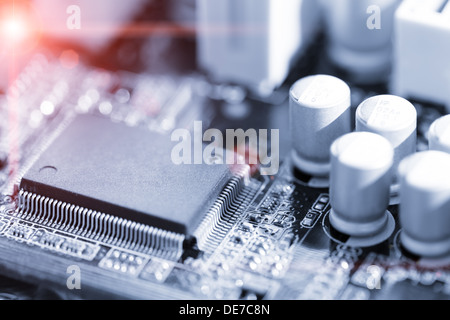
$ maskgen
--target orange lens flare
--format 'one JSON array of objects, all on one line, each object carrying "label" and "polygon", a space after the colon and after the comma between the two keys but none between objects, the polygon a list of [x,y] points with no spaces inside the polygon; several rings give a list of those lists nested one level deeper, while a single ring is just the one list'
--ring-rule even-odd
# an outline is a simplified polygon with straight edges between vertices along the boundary
[{"label": "orange lens flare", "polygon": [[12,1],[0,1],[0,45],[4,51],[14,49],[14,54],[17,55],[29,52],[36,47],[40,36],[40,24],[34,11],[30,6],[29,2],[16,0]]},{"label": "orange lens flare", "polygon": [[9,40],[8,42],[19,43],[25,40],[29,35],[29,27],[24,20],[20,17],[17,16],[3,21],[1,27],[3,38]]}]

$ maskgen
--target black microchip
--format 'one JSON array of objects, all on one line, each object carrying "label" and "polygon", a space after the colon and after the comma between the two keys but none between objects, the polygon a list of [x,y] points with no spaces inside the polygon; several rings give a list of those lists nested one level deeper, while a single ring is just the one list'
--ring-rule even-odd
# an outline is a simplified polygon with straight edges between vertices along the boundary
[{"label": "black microchip", "polygon": [[191,235],[202,219],[203,215],[213,203],[233,174],[226,165],[215,164],[177,165],[171,161],[171,150],[176,143],[171,141],[169,136],[163,136],[141,128],[129,127],[100,117],[85,115],[76,118],[39,158],[23,177],[20,186],[23,190],[71,204],[181,234]]}]

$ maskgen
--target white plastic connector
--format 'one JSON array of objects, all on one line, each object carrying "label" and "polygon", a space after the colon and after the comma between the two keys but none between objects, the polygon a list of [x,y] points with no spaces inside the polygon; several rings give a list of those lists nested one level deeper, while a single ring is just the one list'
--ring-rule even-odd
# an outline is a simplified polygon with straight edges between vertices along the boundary
[{"label": "white plastic connector", "polygon": [[198,63],[215,81],[236,83],[247,87],[260,94],[269,93],[284,81],[289,71],[292,61],[301,50],[307,46],[320,26],[320,12],[317,0],[214,0],[197,0],[198,46]]},{"label": "white plastic connector", "polygon": [[391,88],[394,94],[446,105],[450,113],[450,0],[405,0],[396,12],[395,25],[395,36],[394,51],[395,57],[392,83]]}]

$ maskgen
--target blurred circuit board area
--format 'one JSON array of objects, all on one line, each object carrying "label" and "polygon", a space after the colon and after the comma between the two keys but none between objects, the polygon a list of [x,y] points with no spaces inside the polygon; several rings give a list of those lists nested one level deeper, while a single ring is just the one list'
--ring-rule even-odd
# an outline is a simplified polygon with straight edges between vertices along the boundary
[{"label": "blurred circuit board area", "polygon": [[[400,230],[398,223],[389,239],[375,246],[359,248],[357,239],[334,236],[328,220],[330,201],[326,186],[317,187],[311,179],[300,179],[293,174],[289,157],[283,157],[279,174],[272,176],[250,175],[236,198],[232,198],[232,207],[224,207],[217,226],[203,233],[198,245],[173,254],[144,250],[127,242],[115,242],[94,236],[97,225],[92,225],[92,232],[78,233],[56,219],[52,225],[50,203],[36,200],[32,218],[21,212],[17,182],[76,116],[82,114],[94,115],[133,128],[139,128],[167,135],[176,127],[190,127],[196,118],[213,125],[220,122],[227,129],[227,108],[248,108],[252,121],[246,126],[263,127],[270,123],[275,128],[280,128],[282,144],[289,145],[283,128],[287,121],[287,114],[273,118],[273,114],[262,110],[276,110],[277,115],[287,113],[287,100],[282,98],[276,105],[243,97],[236,102],[223,100],[219,94],[225,90],[240,93],[239,88],[211,85],[199,75],[180,78],[100,70],[81,65],[67,69],[60,60],[49,55],[37,54],[2,101],[2,128],[11,127],[0,141],[2,155],[0,217],[0,261],[2,273],[31,284],[27,285],[8,280],[0,287],[0,296],[5,299],[49,298],[90,298],[107,297],[141,299],[330,299],[448,299],[450,295],[449,262],[418,258],[404,253],[398,241]],[[427,142],[426,133],[430,124],[444,113],[441,107],[417,102],[418,117],[418,150],[425,149]],[[67,283],[71,265],[79,267],[83,278],[83,290],[68,290]],[[377,92],[354,86],[354,105]],[[59,219],[75,219],[70,210]],[[397,205],[389,208],[397,222]],[[33,94],[24,94],[34,87]],[[15,122],[5,120],[12,116]],[[37,214],[38,210],[49,214]]]},{"label": "blurred circuit board area", "polygon": [[[450,300],[449,201],[450,104],[448,92],[449,76],[449,1],[382,0],[263,0],[171,0],[99,1],[87,11],[88,0],[66,8],[69,0],[51,4],[69,15],[60,16],[47,9],[51,0],[12,1],[14,11],[32,18],[31,2],[43,22],[12,46],[25,45],[26,50],[14,50],[0,42],[0,185],[0,300],[59,299],[253,300]],[[8,13],[0,2],[0,22]],[[77,11],[87,18],[77,27]],[[423,159],[406,163],[407,158],[424,155]],[[14,37],[0,30],[0,39]],[[336,147],[342,136],[354,135]]]}]

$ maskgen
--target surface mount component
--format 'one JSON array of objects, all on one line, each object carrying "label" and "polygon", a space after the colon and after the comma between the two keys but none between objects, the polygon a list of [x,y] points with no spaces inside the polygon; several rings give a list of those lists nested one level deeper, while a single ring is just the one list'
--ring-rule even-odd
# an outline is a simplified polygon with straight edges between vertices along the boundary
[{"label": "surface mount component", "polygon": [[351,97],[350,89],[347,84],[338,78],[326,75],[316,75],[301,79],[292,86],[290,92],[290,124],[291,138],[293,147],[292,156],[294,164],[298,169],[309,174],[317,176],[328,176],[330,165],[330,146],[336,138],[351,131],[351,115],[350,111]]},{"label": "surface mount component", "polygon": [[20,186],[20,212],[22,217],[48,225],[55,225],[60,228],[101,238],[107,241],[119,240],[156,249],[180,249],[183,239],[192,237],[211,206],[225,188],[227,201],[232,203],[243,181],[235,177],[226,165],[175,165],[171,160],[171,150],[173,146],[169,136],[164,136],[142,129],[112,122],[107,119],[94,116],[78,116],[39,158],[23,177]]},{"label": "surface mount component", "polygon": [[402,161],[399,168],[399,173],[401,178],[400,185],[400,220],[403,230],[401,234],[402,245],[411,252],[417,255],[426,256],[440,256],[450,252],[450,155],[446,153],[438,151],[425,151],[411,156]]},{"label": "surface mount component", "polygon": [[341,137],[334,142],[331,149],[330,197],[332,209],[330,215],[330,221],[334,228],[345,234],[355,236],[368,236],[376,234],[387,224],[389,214],[387,210],[389,202],[389,193],[392,176],[393,149],[388,140],[379,135],[367,132],[354,132]]}]

